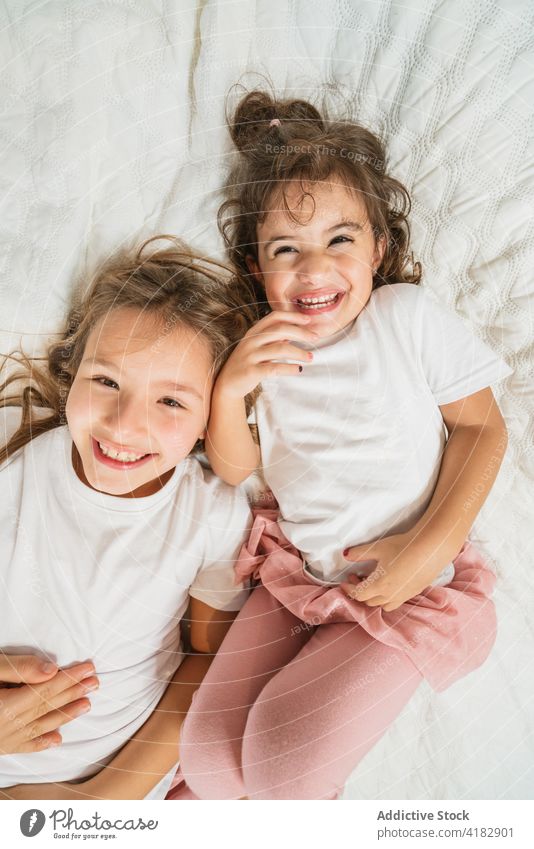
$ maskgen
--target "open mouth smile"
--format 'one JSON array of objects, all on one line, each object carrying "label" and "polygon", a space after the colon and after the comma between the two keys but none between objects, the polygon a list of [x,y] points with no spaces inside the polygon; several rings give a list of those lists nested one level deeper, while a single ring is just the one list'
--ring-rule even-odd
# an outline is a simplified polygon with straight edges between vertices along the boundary
[{"label": "open mouth smile", "polygon": [[311,313],[315,314],[328,312],[334,310],[340,303],[344,296],[345,292],[337,291],[339,292],[319,293],[315,295],[305,296],[294,298],[292,302],[296,307],[298,311],[305,313]]},{"label": "open mouth smile", "polygon": [[143,454],[139,454],[129,451],[118,451],[105,443],[97,441],[94,437],[91,437],[92,446],[94,455],[99,462],[109,467],[119,469],[131,469],[136,468],[149,460],[155,455],[151,453]]}]

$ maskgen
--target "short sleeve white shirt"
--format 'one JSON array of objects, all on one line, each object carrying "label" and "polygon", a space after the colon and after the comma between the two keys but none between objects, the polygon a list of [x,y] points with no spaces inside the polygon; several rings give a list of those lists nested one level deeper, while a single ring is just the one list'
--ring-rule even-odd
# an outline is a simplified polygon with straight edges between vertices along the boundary
[{"label": "short sleeve white shirt", "polygon": [[[160,491],[140,499],[115,497],[94,491],[80,481],[73,470],[71,458],[72,442],[67,427],[59,427],[33,440],[6,462],[0,470],[2,501],[0,515],[2,615],[0,619],[0,646],[5,652],[42,654],[62,667],[84,660],[93,660],[101,687],[90,695],[92,711],[61,727],[63,745],[43,752],[0,757],[0,787],[20,782],[71,780],[88,776],[98,771],[149,717],[183,657],[179,625],[190,595],[220,610],[239,610],[249,594],[243,586],[235,586],[234,563],[251,527],[251,514],[244,490],[226,485],[192,457],[185,459]],[[20,409],[5,410],[0,436],[6,435],[17,427]]]},{"label": "short sleeve white shirt", "polygon": [[433,299],[423,288],[409,284],[395,284],[374,290],[368,303],[352,325],[313,350],[314,358],[298,376],[279,376],[262,382],[262,393],[255,404],[264,476],[280,506],[282,531],[303,554],[310,572],[319,580],[336,583],[352,572],[367,575],[375,566],[348,564],[342,553],[345,548],[376,540],[380,536],[410,529],[425,511],[434,492],[447,435],[439,406],[451,403],[485,388],[510,374],[512,370],[457,317]]}]

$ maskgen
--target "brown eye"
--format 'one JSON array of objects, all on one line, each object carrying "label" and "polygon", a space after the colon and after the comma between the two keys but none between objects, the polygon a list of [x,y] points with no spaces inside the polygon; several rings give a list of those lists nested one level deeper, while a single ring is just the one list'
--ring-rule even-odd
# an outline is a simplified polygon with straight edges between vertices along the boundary
[{"label": "brown eye", "polygon": [[187,409],[180,402],[175,399],[171,398],[165,398],[161,400],[163,404],[172,408],[181,409]]},{"label": "brown eye", "polygon": [[115,389],[119,389],[118,384],[114,381],[108,378],[104,377],[97,377],[92,379],[93,381],[99,383],[100,385]]},{"label": "brown eye", "polygon": [[276,256],[282,253],[296,252],[296,249],[291,246],[283,246],[279,248],[277,248],[274,252],[274,256]]},{"label": "brown eye", "polygon": [[329,245],[337,244],[350,243],[354,241],[352,238],[345,236],[336,236],[330,241]]}]

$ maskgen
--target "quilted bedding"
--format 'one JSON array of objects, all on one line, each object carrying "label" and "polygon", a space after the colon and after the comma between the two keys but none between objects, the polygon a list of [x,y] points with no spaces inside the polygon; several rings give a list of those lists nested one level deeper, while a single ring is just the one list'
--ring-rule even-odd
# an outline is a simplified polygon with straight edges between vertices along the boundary
[{"label": "quilted bedding", "polygon": [[534,268],[532,106],[534,100],[533,9],[527,0],[499,4],[490,0],[414,0],[407,5],[384,0],[292,0],[187,3],[174,0],[6,0],[1,4],[0,221],[0,351],[5,352],[21,340],[28,351],[38,352],[58,327],[73,288],[115,247],[158,232],[177,233],[202,251],[223,256],[215,225],[220,187],[229,166],[230,143],[224,125],[224,96],[238,79],[253,87],[266,74],[280,92],[311,98],[320,91],[335,108],[349,101],[360,121],[386,134],[393,171],[413,192],[413,248],[425,267],[424,284],[453,309],[516,369],[497,394],[509,428],[510,448],[496,485],[471,534],[497,571],[498,641],[487,664],[440,695],[423,685],[398,719],[352,774],[344,798],[387,799],[532,798],[534,787],[534,596],[532,524],[534,479],[532,353]]}]

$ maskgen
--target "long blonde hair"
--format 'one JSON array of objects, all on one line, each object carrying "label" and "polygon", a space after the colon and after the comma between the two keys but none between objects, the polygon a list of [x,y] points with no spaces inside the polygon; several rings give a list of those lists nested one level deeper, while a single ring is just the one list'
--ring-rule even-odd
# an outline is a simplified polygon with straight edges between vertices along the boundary
[{"label": "long blonde hair", "polygon": [[[100,319],[113,310],[126,307],[135,307],[154,316],[161,326],[163,335],[180,324],[198,332],[208,341],[213,357],[213,372],[215,377],[234,347],[258,318],[253,294],[244,281],[229,276],[228,269],[222,264],[194,254],[176,238],[167,235],[151,237],[135,250],[124,250],[114,256],[98,270],[87,292],[79,298],[70,311],[60,340],[50,345],[45,357],[29,358],[21,349],[5,357],[4,367],[13,360],[19,367],[0,384],[0,407],[17,406],[23,408],[19,427],[0,451],[0,463],[37,436],[66,423],[65,414],[66,400],[83,355],[88,337]],[[173,246],[148,252],[147,246],[161,239],[169,240]],[[36,408],[43,408],[50,411],[48,415],[35,415]],[[194,450],[203,447],[199,441]]]}]

